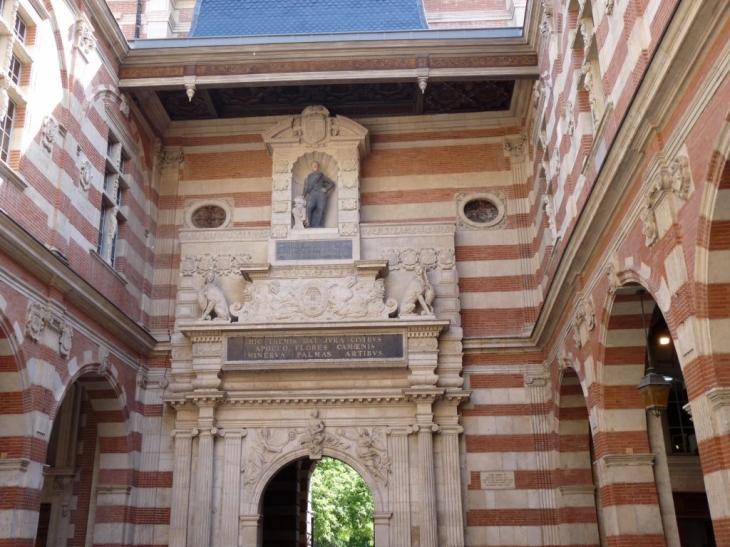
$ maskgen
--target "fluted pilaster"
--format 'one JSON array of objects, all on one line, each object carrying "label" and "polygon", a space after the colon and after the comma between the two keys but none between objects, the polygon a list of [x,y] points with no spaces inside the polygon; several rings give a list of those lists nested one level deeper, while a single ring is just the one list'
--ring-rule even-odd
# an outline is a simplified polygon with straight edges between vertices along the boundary
[{"label": "fluted pilaster", "polygon": [[196,481],[195,518],[195,525],[193,529],[193,540],[192,544],[196,547],[209,547],[211,534],[212,513],[211,509],[212,503],[212,491],[214,438],[218,433],[217,428],[206,428],[199,431],[198,458]]},{"label": "fluted pilaster", "polygon": [[192,439],[198,430],[190,431],[175,431],[173,434],[175,438],[174,453],[174,464],[171,507],[169,542],[169,547],[185,547],[187,542],[188,511],[191,474]]},{"label": "fluted pilaster", "polygon": [[445,514],[446,547],[464,547],[464,529],[462,512],[461,481],[459,459],[459,435],[464,429],[460,426],[453,426],[442,429],[442,453],[444,480]]},{"label": "fluted pilaster", "polygon": [[418,426],[418,436],[419,458],[421,477],[421,496],[420,535],[422,547],[438,547],[438,539],[437,516],[435,484],[433,450],[433,433],[439,427],[434,424],[432,426],[426,425]]},{"label": "fluted pilaster", "polygon": [[389,430],[390,440],[390,449],[392,468],[391,506],[393,513],[390,528],[391,547],[411,547],[411,516],[409,479],[409,436],[413,431],[413,427],[404,427],[402,428],[394,428]]},{"label": "fluted pilaster", "polygon": [[246,430],[226,430],[223,434],[225,441],[224,468],[223,473],[221,533],[221,544],[233,546],[238,546],[240,503],[240,488],[241,466],[242,439],[246,434]]}]

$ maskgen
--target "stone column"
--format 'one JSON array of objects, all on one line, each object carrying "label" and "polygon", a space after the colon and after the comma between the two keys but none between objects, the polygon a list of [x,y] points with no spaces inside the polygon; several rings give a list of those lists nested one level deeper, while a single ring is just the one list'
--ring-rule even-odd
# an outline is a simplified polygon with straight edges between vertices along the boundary
[{"label": "stone column", "polygon": [[655,478],[653,472],[654,454],[608,454],[596,461],[598,468],[599,488],[605,489],[601,496],[607,541],[609,545],[617,545],[623,542],[639,542],[660,544],[664,542],[664,533],[660,511],[657,503],[645,503],[637,504],[631,502],[655,495]]},{"label": "stone column", "polygon": [[441,433],[442,437],[442,450],[444,481],[445,507],[445,521],[444,526],[446,533],[446,547],[464,547],[464,532],[461,491],[461,479],[459,459],[459,434],[463,432],[463,428],[459,425],[442,427]]},{"label": "stone column", "polygon": [[197,434],[197,430],[187,431],[178,430],[173,433],[175,439],[174,456],[174,464],[171,509],[169,537],[169,547],[186,547],[187,543],[188,512],[191,475],[192,437]]},{"label": "stone column", "polygon": [[439,429],[436,424],[415,425],[414,429],[418,434],[419,463],[421,476],[420,487],[420,505],[421,509],[420,522],[420,531],[421,547],[438,547],[438,534],[434,469],[433,448],[433,433]]},{"label": "stone column", "polygon": [[663,423],[665,418],[663,410],[658,416],[651,411],[647,411],[647,426],[651,451],[654,455],[654,472],[661,516],[667,547],[681,547],[673,498],[671,481],[669,473]]},{"label": "stone column", "polygon": [[234,547],[238,544],[239,528],[238,523],[240,511],[240,490],[242,439],[246,434],[246,430],[226,430],[222,433],[225,440],[224,469],[223,473],[221,529],[221,544]]},{"label": "stone column", "polygon": [[210,546],[212,515],[211,509],[212,501],[212,494],[214,438],[219,432],[217,428],[213,427],[199,430],[198,459],[196,479],[196,486],[194,507],[195,515],[192,546],[197,547],[206,547]]},{"label": "stone column", "polygon": [[409,478],[409,436],[413,431],[413,427],[389,428],[390,444],[390,452],[392,460],[392,473],[390,493],[391,506],[393,513],[390,528],[390,547],[411,547],[411,516]]},{"label": "stone column", "polygon": [[391,547],[390,540],[388,532],[389,522],[392,516],[392,512],[383,512],[381,513],[373,513],[374,533],[374,544],[380,547]]}]

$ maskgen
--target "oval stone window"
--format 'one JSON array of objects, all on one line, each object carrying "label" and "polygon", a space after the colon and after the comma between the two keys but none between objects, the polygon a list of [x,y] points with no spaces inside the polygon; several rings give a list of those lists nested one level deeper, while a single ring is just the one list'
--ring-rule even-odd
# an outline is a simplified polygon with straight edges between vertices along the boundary
[{"label": "oval stone window", "polygon": [[215,205],[205,205],[195,210],[191,217],[191,222],[194,227],[199,228],[218,228],[224,225],[226,221],[227,213],[222,207]]},{"label": "oval stone window", "polygon": [[463,209],[464,215],[466,218],[475,223],[484,224],[492,223],[499,216],[499,208],[495,204],[488,200],[484,199],[474,199],[465,204]]}]

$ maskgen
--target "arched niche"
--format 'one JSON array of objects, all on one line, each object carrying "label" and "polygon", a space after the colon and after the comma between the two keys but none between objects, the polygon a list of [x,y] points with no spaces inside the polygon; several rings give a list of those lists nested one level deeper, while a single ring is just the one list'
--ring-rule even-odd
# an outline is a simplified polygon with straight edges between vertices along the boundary
[{"label": "arched niche", "polygon": [[319,171],[336,183],[335,187],[327,193],[327,202],[325,215],[324,228],[337,228],[339,213],[338,207],[339,201],[339,190],[338,179],[339,167],[337,161],[329,154],[319,151],[311,151],[303,154],[293,163],[292,172],[291,199],[292,201],[303,193],[305,180],[312,171],[311,165],[316,161],[319,165]]}]

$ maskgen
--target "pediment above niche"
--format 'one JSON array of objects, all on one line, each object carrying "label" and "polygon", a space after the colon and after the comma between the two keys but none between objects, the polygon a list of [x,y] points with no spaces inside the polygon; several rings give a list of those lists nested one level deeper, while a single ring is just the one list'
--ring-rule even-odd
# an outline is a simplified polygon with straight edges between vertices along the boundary
[{"label": "pediment above niche", "polygon": [[290,148],[357,147],[359,152],[359,156],[362,160],[369,154],[370,150],[368,131],[365,127],[343,116],[330,117],[329,112],[324,106],[316,105],[305,108],[301,115],[287,117],[262,134],[269,155],[273,155],[277,147]]}]

